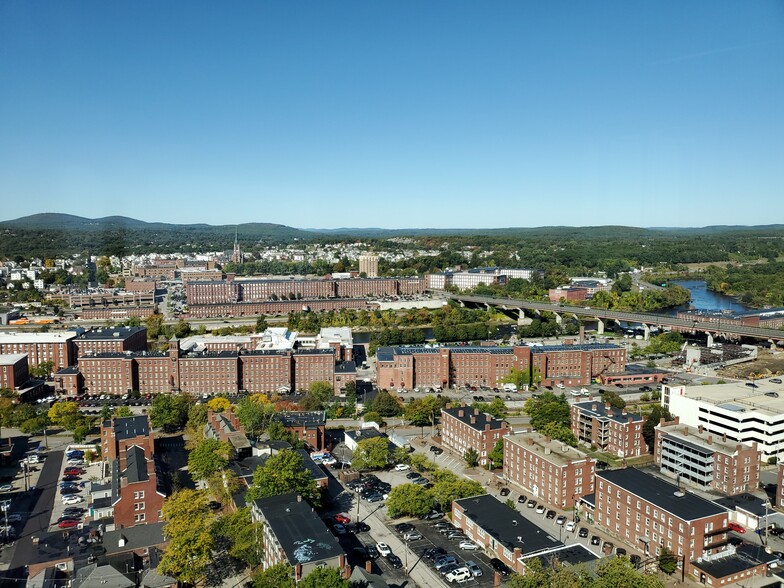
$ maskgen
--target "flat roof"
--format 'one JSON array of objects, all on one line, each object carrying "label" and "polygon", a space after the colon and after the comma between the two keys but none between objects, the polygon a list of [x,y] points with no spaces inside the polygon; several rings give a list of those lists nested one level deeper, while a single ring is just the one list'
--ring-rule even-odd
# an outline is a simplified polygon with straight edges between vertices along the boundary
[{"label": "flat roof", "polygon": [[532,346],[531,349],[532,353],[537,353],[563,351],[583,351],[606,350],[616,350],[623,349],[619,346],[614,344],[604,343],[592,343],[590,344],[556,345],[550,345]]},{"label": "flat roof", "polygon": [[563,546],[562,542],[549,534],[547,530],[539,527],[517,511],[489,494],[485,494],[453,501],[464,510],[465,517],[470,519],[479,527],[511,551],[519,547],[523,555]]},{"label": "flat roof", "polygon": [[521,558],[524,560],[539,559],[544,569],[551,568],[556,568],[559,564],[578,565],[588,565],[598,561],[600,558],[581,543],[576,543],[572,545],[567,545],[539,554]]},{"label": "flat roof", "polygon": [[0,332],[0,344],[7,344],[11,343],[24,344],[59,343],[64,343],[79,336],[81,331],[59,331],[39,332],[33,333],[32,332]]},{"label": "flat roof", "polygon": [[536,432],[527,432],[511,435],[507,435],[505,439],[535,454],[548,462],[562,466],[572,462],[590,459],[589,456],[583,452],[560,441],[553,439],[549,439],[545,436]]},{"label": "flat roof", "polygon": [[743,444],[732,440],[724,441],[722,436],[708,431],[704,429],[700,432],[699,428],[679,423],[674,425],[674,424],[658,425],[656,428],[662,432],[662,434],[675,439],[699,451],[712,453],[716,451],[722,452],[731,455],[735,453],[738,445],[748,446],[750,444]]},{"label": "flat roof", "polygon": [[769,513],[776,513],[769,505],[766,510],[766,505],[770,502],[767,497],[763,498],[749,493],[740,494],[717,499],[714,501],[731,510],[742,510],[758,517],[764,517]]},{"label": "flat roof", "polygon": [[288,411],[275,414],[275,418],[281,422],[285,427],[306,426],[316,426],[325,425],[326,421],[326,415],[324,411]]},{"label": "flat roof", "polygon": [[146,332],[146,327],[111,327],[109,328],[105,328],[93,329],[85,332],[78,336],[78,340],[89,340],[93,341],[114,340],[127,338],[142,332]]},{"label": "flat roof", "polygon": [[775,384],[767,380],[754,380],[755,387],[747,386],[745,381],[720,384],[693,386],[686,386],[664,385],[671,390],[683,390],[682,396],[714,405],[729,411],[741,413],[748,412],[755,412],[767,416],[781,417],[784,413],[784,384]]},{"label": "flat roof", "polygon": [[14,354],[0,354],[0,365],[13,365],[26,358],[27,358],[27,354],[21,353]]},{"label": "flat roof", "polygon": [[763,563],[770,563],[778,558],[774,555],[766,553],[764,547],[745,543],[738,547],[735,553],[721,558],[708,561],[695,561],[691,562],[695,567],[703,571],[707,574],[715,578],[721,578],[736,574],[755,567]]},{"label": "flat roof", "polygon": [[308,503],[298,497],[296,492],[255,500],[254,507],[262,513],[270,529],[277,539],[289,563],[293,565],[327,560],[336,558],[345,553],[335,537]]},{"label": "flat roof", "polygon": [[725,507],[687,491],[680,490],[678,486],[635,468],[625,468],[621,469],[600,471],[595,474],[598,479],[602,479],[635,495],[685,521],[690,521],[727,512]]}]

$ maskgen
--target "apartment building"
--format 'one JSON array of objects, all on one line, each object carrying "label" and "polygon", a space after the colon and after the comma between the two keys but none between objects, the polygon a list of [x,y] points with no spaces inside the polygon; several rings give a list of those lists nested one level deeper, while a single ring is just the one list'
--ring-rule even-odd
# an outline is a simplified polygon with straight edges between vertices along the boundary
[{"label": "apartment building", "polygon": [[613,344],[594,343],[594,344],[558,345],[537,346],[532,348],[531,365],[537,370],[541,377],[541,385],[552,386],[560,384],[567,386],[582,386],[591,384],[594,378],[607,374],[619,374],[624,372],[626,368],[626,349]]},{"label": "apartment building", "polygon": [[29,379],[28,362],[26,354],[4,354],[0,355],[0,388],[6,388],[12,390],[22,386],[27,383]]},{"label": "apartment building", "polygon": [[326,415],[324,411],[288,411],[284,412],[276,413],[275,419],[283,425],[286,430],[294,434],[308,446],[315,450],[325,450],[327,441],[325,432],[326,424]]},{"label": "apartment building", "polygon": [[73,344],[73,340],[82,333],[82,329],[75,330],[38,333],[33,333],[17,331],[0,333],[0,354],[26,354],[28,358],[28,367],[34,367],[46,362],[52,362],[54,372],[74,364],[75,358]]},{"label": "apartment building", "polygon": [[108,462],[119,460],[124,464],[129,447],[138,446],[145,450],[146,455],[154,453],[154,435],[147,415],[128,417],[113,417],[101,423],[100,429],[102,449],[101,454],[103,461]]},{"label": "apartment building", "polygon": [[730,441],[724,436],[720,437],[707,432],[703,426],[695,427],[680,424],[677,419],[672,423],[662,423],[655,428],[654,459],[662,474],[703,490],[713,490],[729,495],[735,495],[756,490],[760,480],[760,461],[761,453],[755,443],[745,444]]},{"label": "apartment building", "polygon": [[692,573],[692,562],[698,559],[719,557],[727,553],[729,512],[726,508],[680,488],[660,478],[633,467],[597,472],[595,484],[595,522],[613,535],[640,550],[648,557],[658,556],[664,546],[679,557],[685,557],[686,573]]},{"label": "apartment building", "polygon": [[162,506],[167,495],[162,475],[160,475],[161,467],[157,462],[153,453],[138,445],[133,445],[126,450],[124,459],[114,460],[111,465],[112,504],[115,528],[122,528],[145,524],[154,524],[162,521]]},{"label": "apartment building", "polygon": [[358,265],[360,274],[364,273],[369,278],[373,278],[378,276],[378,271],[379,257],[377,254],[363,254],[358,256]]},{"label": "apartment building", "polygon": [[487,465],[491,461],[488,456],[498,441],[511,431],[508,423],[478,410],[463,405],[458,407],[441,409],[441,430],[442,444],[462,455],[468,450],[472,448],[478,452],[480,465]]},{"label": "apartment building", "polygon": [[505,479],[523,489],[538,500],[562,509],[572,508],[581,497],[594,492],[594,477],[597,460],[574,448],[535,431],[504,436],[504,452],[503,471]]},{"label": "apartment building", "polygon": [[208,409],[207,422],[204,428],[204,432],[205,438],[210,438],[227,443],[232,448],[235,459],[243,459],[251,456],[252,450],[250,443],[247,438],[245,429],[234,412],[230,409],[223,412],[215,412]]},{"label": "apartment building", "polygon": [[317,513],[296,492],[260,499],[253,502],[251,509],[253,520],[262,524],[263,541],[260,542],[264,550],[262,568],[266,569],[277,564],[286,564],[293,567],[294,580],[297,582],[319,567],[335,567],[340,569],[345,578],[351,572],[348,567],[345,553],[335,537],[328,529]]},{"label": "apartment building", "polygon": [[621,458],[642,456],[648,452],[648,448],[643,436],[642,431],[644,420],[641,415],[629,412],[625,409],[615,409],[609,404],[605,404],[600,401],[590,401],[571,404],[571,430],[580,442],[590,446],[594,446],[602,452],[614,454]]}]

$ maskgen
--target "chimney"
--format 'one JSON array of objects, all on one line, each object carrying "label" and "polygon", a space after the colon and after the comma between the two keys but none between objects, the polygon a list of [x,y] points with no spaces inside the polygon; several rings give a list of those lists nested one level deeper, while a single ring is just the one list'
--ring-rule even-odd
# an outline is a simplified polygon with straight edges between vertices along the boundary
[{"label": "chimney", "polygon": [[711,435],[710,434],[707,438],[707,443],[712,445],[713,439]]},{"label": "chimney", "polygon": [[458,417],[460,418],[464,417],[464,412],[463,410],[459,410],[458,413]]},{"label": "chimney", "polygon": [[474,409],[474,414],[477,415],[481,414],[480,413],[479,409],[474,408],[476,409]]},{"label": "chimney", "polygon": [[365,563],[365,569],[368,574],[372,573],[372,560],[367,560]]},{"label": "chimney", "polygon": [[300,503],[302,502],[302,496],[298,494],[297,497],[297,502]]},{"label": "chimney", "polygon": [[526,439],[528,445],[530,446],[534,444],[534,440],[530,437],[528,437],[527,440]]},{"label": "chimney", "polygon": [[659,422],[659,426],[664,426],[665,422],[666,422],[664,418],[662,417]]},{"label": "chimney", "polygon": [[520,558],[522,553],[520,548],[519,547],[515,547],[513,552],[513,554],[514,552],[513,559],[515,562]]},{"label": "chimney", "polygon": [[579,344],[584,344],[585,340],[585,329],[583,324],[580,324],[579,329]]},{"label": "chimney", "polygon": [[682,431],[684,436],[688,436],[688,427],[684,427]]},{"label": "chimney", "polygon": [[492,426],[488,423],[486,423],[485,427],[485,431],[490,431],[491,427]]},{"label": "chimney", "polygon": [[476,422],[476,417],[472,415],[470,418],[470,422],[471,424],[475,424]]},{"label": "chimney", "polygon": [[551,437],[548,435],[546,435],[545,438],[545,442],[547,443],[551,442]]},{"label": "chimney", "polygon": [[703,425],[699,425],[698,427],[698,431],[701,435],[704,431],[704,429]]},{"label": "chimney", "polygon": [[611,411],[612,407],[610,403],[605,403],[605,410],[609,412],[608,413]]},{"label": "chimney", "polygon": [[725,442],[727,441],[727,437],[726,433],[723,433],[722,436],[722,441]]},{"label": "chimney", "polygon": [[626,409],[624,407],[621,412],[622,415],[625,416],[628,414]]},{"label": "chimney", "polygon": [[596,411],[598,407],[596,403],[593,403],[591,407],[592,411]]}]

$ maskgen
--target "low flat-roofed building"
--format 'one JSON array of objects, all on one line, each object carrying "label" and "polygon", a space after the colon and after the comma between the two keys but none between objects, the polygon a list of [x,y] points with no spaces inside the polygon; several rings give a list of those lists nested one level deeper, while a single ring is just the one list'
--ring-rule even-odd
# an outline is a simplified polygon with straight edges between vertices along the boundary
[{"label": "low flat-roofed building", "polygon": [[539,527],[513,508],[503,503],[491,495],[485,494],[453,501],[453,524],[464,532],[467,537],[517,572],[522,572],[524,568],[521,558],[535,553],[548,551],[564,545],[560,540],[550,535],[548,531]]},{"label": "low flat-roofed building", "polygon": [[334,536],[311,506],[294,492],[282,495],[259,499],[253,502],[251,510],[254,521],[262,523],[264,556],[262,567],[266,569],[279,563],[285,563],[293,567],[295,582],[300,580],[318,567],[334,567],[340,569],[346,578],[349,572],[345,552]]},{"label": "low flat-roofed building", "polygon": [[758,489],[760,477],[760,453],[755,442],[748,444],[729,441],[725,435],[720,436],[707,432],[703,425],[696,427],[681,424],[676,416],[676,421],[671,423],[662,423],[655,428],[654,461],[663,474],[704,490],[714,490],[731,495]]},{"label": "low flat-roofed building", "polygon": [[752,382],[736,382],[725,384],[690,386],[666,384],[662,386],[662,406],[679,418],[680,423],[694,427],[702,426],[706,432],[720,438],[726,437],[729,441],[748,444],[756,442],[764,461],[774,456],[781,460],[784,456],[784,385],[759,380],[749,386]]},{"label": "low flat-roofed building", "polygon": [[566,545],[554,548],[534,555],[524,556],[521,559],[524,566],[528,567],[533,559],[538,559],[544,569],[551,568],[556,569],[560,566],[581,566],[588,571],[594,571],[596,567],[596,563],[600,561],[600,558],[585,546],[579,543],[570,545]]},{"label": "low flat-roofed building", "polygon": [[767,577],[770,564],[776,562],[778,557],[765,551],[764,546],[756,546],[745,543],[734,550],[729,551],[721,557],[701,560],[691,562],[691,575],[694,580],[706,586],[724,586],[735,585],[752,586],[751,581],[756,577],[765,580],[760,586],[774,586],[781,585],[777,582],[771,583]]},{"label": "low flat-roofed building", "polygon": [[581,497],[594,491],[594,477],[596,460],[584,453],[562,442],[532,431],[532,432],[504,436],[504,449],[503,472],[507,480],[523,489],[537,499],[562,509],[573,507]]}]

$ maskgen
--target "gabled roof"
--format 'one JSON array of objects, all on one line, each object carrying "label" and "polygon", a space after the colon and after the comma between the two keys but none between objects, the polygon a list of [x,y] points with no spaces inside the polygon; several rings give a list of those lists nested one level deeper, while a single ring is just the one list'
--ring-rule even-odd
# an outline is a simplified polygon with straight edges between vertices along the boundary
[{"label": "gabled roof", "polygon": [[147,468],[147,460],[143,449],[138,446],[128,448],[127,453],[126,468],[123,474],[128,480],[129,483],[135,483],[145,481],[149,479]]}]

